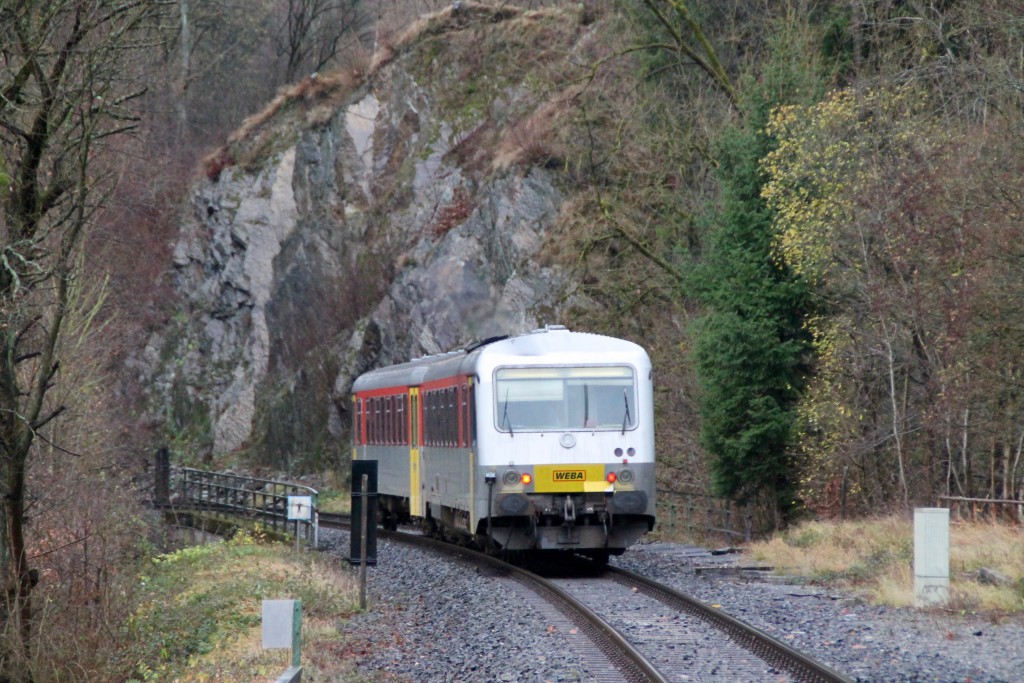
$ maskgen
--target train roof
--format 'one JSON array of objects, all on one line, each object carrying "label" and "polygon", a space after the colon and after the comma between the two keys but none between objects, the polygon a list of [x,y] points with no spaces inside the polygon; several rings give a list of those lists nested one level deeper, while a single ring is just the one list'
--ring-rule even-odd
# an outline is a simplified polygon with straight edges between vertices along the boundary
[{"label": "train roof", "polygon": [[572,332],[560,325],[546,327],[523,335],[493,338],[471,344],[464,349],[422,357],[405,363],[373,370],[359,377],[353,385],[353,392],[401,386],[417,386],[433,380],[459,375],[489,375],[492,368],[501,365],[541,363],[545,364],[626,362],[649,367],[650,361],[643,348],[633,342],[597,334]]}]

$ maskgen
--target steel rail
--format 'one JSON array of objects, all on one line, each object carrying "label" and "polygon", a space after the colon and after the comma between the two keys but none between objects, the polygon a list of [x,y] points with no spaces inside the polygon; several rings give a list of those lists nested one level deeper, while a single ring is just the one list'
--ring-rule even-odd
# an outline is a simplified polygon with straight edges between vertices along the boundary
[{"label": "steel rail", "polygon": [[[500,574],[509,576],[541,596],[577,626],[588,639],[603,653],[626,680],[632,683],[668,683],[668,679],[638,650],[613,627],[595,613],[562,589],[543,577],[484,553],[429,537],[379,529],[378,536],[394,541],[438,552],[450,556],[454,554],[469,562],[486,566]],[[320,515],[320,523],[324,526],[349,526],[348,516],[337,514]]]},{"label": "steel rail", "polygon": [[812,658],[796,650],[758,629],[731,616],[720,610],[675,589],[629,571],[608,565],[606,571],[614,580],[631,587],[663,603],[711,623],[749,651],[776,667],[793,675],[796,681],[807,683],[853,683],[850,679]]},{"label": "steel rail", "polygon": [[540,576],[487,554],[424,536],[419,536],[398,532],[379,531],[380,535],[388,539],[449,554],[461,555],[470,562],[486,565],[499,572],[510,576],[532,590],[540,593],[565,616],[575,623],[584,633],[609,659],[627,681],[638,683],[668,683],[668,679],[622,635],[595,613],[558,586]]},{"label": "steel rail", "polygon": [[[604,570],[611,578],[669,606],[678,609],[709,623],[731,637],[735,642],[773,666],[785,671],[802,683],[853,683],[851,679],[752,626],[687,594],[643,576],[610,565]],[[555,599],[549,600],[564,614],[583,628],[586,634],[630,681],[665,681],[663,675],[611,626],[559,587],[540,576],[482,553],[427,537],[398,532],[381,532],[381,536],[397,541],[450,553],[461,553],[471,561],[481,562],[513,577],[533,590],[539,590]],[[612,653],[621,649],[633,652],[640,663],[631,677]],[[340,515],[321,515],[321,524],[333,526],[348,526],[348,517]]]}]

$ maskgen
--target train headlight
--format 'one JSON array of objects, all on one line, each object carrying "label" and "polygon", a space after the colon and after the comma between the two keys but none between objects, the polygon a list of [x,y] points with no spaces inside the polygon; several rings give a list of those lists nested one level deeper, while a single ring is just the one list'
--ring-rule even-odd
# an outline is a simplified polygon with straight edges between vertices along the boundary
[{"label": "train headlight", "polygon": [[520,475],[516,470],[510,469],[505,472],[502,479],[504,484],[510,486],[516,485],[520,480]]},{"label": "train headlight", "polygon": [[629,458],[633,458],[636,454],[636,450],[632,447],[629,447],[626,452],[626,453]]},{"label": "train headlight", "polygon": [[631,469],[623,468],[618,473],[618,480],[623,483],[631,483],[634,479],[634,474]]},{"label": "train headlight", "polygon": [[524,485],[528,485],[532,483],[532,475],[528,473],[523,473],[525,474],[522,474],[521,480]]}]

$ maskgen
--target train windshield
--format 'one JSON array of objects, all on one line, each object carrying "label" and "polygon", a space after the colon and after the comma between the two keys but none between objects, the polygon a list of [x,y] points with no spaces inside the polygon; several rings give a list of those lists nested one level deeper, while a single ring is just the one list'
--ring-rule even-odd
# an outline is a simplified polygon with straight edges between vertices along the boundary
[{"label": "train windshield", "polygon": [[635,374],[632,368],[627,366],[587,366],[583,367],[554,367],[500,368],[495,373],[496,426],[501,431],[514,433],[518,431],[623,430],[635,428],[637,420]]}]

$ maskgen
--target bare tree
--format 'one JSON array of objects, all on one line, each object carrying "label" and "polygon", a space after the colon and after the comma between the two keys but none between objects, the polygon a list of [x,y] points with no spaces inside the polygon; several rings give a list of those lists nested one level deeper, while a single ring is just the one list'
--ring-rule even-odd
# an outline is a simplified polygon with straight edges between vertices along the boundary
[{"label": "bare tree", "polygon": [[359,10],[360,0],[287,0],[287,15],[277,40],[278,54],[286,59],[286,81],[293,82],[300,73],[320,71],[339,52],[343,36],[357,34],[366,17]]},{"label": "bare tree", "polygon": [[26,667],[31,635],[31,592],[39,578],[29,565],[25,538],[26,474],[37,438],[60,447],[53,426],[66,407],[52,390],[60,378],[62,339],[87,230],[116,180],[114,173],[104,171],[103,151],[107,144],[137,125],[127,105],[141,92],[132,81],[129,55],[141,46],[139,29],[162,6],[160,0],[55,0],[43,3],[0,0],[0,357],[0,543],[0,632],[9,635],[0,654],[0,681],[19,682],[31,679]]},{"label": "bare tree", "polygon": [[277,27],[283,23],[284,0],[158,0],[168,5],[161,24],[153,30],[154,39],[164,41],[159,65],[154,69],[156,81],[167,82],[153,90],[145,108],[162,114],[174,146],[187,149],[218,141],[272,97],[281,80],[277,73],[278,59],[276,37]]}]

